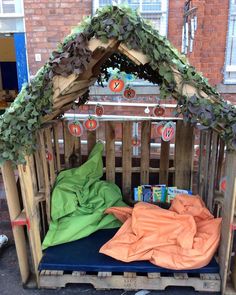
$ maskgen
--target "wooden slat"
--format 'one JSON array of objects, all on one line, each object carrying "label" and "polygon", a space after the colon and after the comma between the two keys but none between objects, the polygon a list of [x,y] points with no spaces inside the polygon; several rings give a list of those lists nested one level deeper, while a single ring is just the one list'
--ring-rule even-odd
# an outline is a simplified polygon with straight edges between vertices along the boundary
[{"label": "wooden slat", "polygon": [[39,134],[40,150],[39,150],[40,152],[41,164],[43,168],[43,172],[45,187],[45,193],[46,205],[46,209],[48,224],[50,221],[51,217],[50,210],[50,183],[49,179],[48,166],[46,157],[45,142],[44,137],[44,133],[42,129],[38,134]]},{"label": "wooden slat", "polygon": [[44,190],[45,186],[44,180],[43,169],[41,161],[41,155],[39,151],[40,150],[36,150],[35,154],[34,155],[35,159],[35,163],[37,175],[38,188],[39,190],[40,191]]},{"label": "wooden slat", "polygon": [[213,205],[213,201],[215,188],[216,174],[217,162],[216,164],[217,159],[218,147],[218,134],[215,132],[214,131],[212,135],[211,152],[210,160],[209,175],[208,191],[207,198],[207,206],[210,211],[212,211]]},{"label": "wooden slat", "polygon": [[143,64],[143,65],[149,62],[149,58],[144,54],[140,51],[135,50],[131,49],[128,49],[126,45],[123,43],[121,43],[118,48],[118,51],[125,55],[136,64],[139,65]]},{"label": "wooden slat", "polygon": [[219,149],[217,164],[217,174],[216,185],[216,189],[219,190],[220,182],[222,176],[222,172],[224,160],[225,150],[225,145],[222,139],[219,139],[220,146]]},{"label": "wooden slat", "polygon": [[[6,161],[1,168],[4,184],[9,213],[11,220],[15,220],[20,213],[21,213],[21,209],[19,199],[14,172],[12,164],[10,161]],[[19,266],[21,277],[22,282],[25,283],[27,282],[30,272],[28,258],[28,253],[27,249],[26,240],[23,227],[14,226],[12,228],[16,249]]]},{"label": "wooden slat", "polygon": [[96,130],[92,131],[87,131],[87,140],[88,156],[95,145],[96,143]]},{"label": "wooden slat", "polygon": [[205,165],[205,153],[206,135],[206,131],[201,131],[200,134],[199,155],[198,168],[198,193],[201,197],[203,196],[204,188],[204,169],[206,168]]},{"label": "wooden slat", "polygon": [[230,265],[230,258],[231,254],[230,251],[232,236],[233,232],[231,227],[233,222],[235,204],[236,194],[236,152],[235,151],[231,152],[227,152],[226,157],[226,170],[227,184],[226,191],[224,197],[224,203],[222,215],[221,241],[219,251],[219,256],[220,272],[222,283],[222,294],[224,294],[226,283],[228,276],[228,272]]},{"label": "wooden slat", "polygon": [[[149,170],[150,173],[156,173],[156,174],[160,172],[160,168],[152,167],[150,167]],[[140,167],[131,167],[131,172],[134,173],[140,173],[141,169]],[[123,172],[123,168],[121,167],[116,167],[114,169],[116,174],[117,173],[121,173]],[[169,169],[169,173],[173,173],[175,172],[175,168],[174,167],[170,167]],[[106,167],[105,168],[104,166],[103,171],[106,172]]]},{"label": "wooden slat", "polygon": [[80,137],[76,137],[74,141],[74,151],[73,151],[76,158],[76,164],[75,162],[73,166],[76,167],[80,166],[82,163],[82,158],[81,143],[81,139]]},{"label": "wooden slat", "polygon": [[150,147],[151,127],[151,122],[149,121],[145,121],[141,123],[141,171],[140,176],[141,184],[149,184],[149,176],[150,156]]},{"label": "wooden slat", "polygon": [[125,200],[130,200],[131,198],[131,177],[132,157],[132,153],[131,155],[132,149],[131,141],[132,137],[132,129],[131,131],[132,123],[130,122],[124,122],[122,128],[122,165],[123,169],[122,178],[122,187],[123,195]]},{"label": "wooden slat", "polygon": [[169,159],[170,141],[166,142],[162,140],[161,143],[161,147],[160,162],[160,166],[159,183],[162,184],[166,184],[168,187],[168,182],[169,164]]},{"label": "wooden slat", "polygon": [[207,133],[206,140],[206,155],[204,165],[205,165],[204,174],[204,180],[205,182],[203,194],[202,196],[204,201],[207,202],[208,189],[209,189],[208,185],[209,177],[209,167],[211,152],[212,133],[212,132],[210,129]]},{"label": "wooden slat", "polygon": [[54,124],[53,126],[54,142],[55,151],[56,157],[56,168],[58,169],[56,169],[58,173],[61,171],[61,162],[60,157],[59,140],[59,130],[61,123],[60,125],[60,121],[59,124]]},{"label": "wooden slat", "polygon": [[102,277],[97,275],[84,274],[84,275],[65,274],[58,276],[59,275],[48,274],[45,272],[41,271],[40,276],[40,286],[47,288],[56,288],[65,287],[66,284],[72,283],[76,284],[80,283],[87,284],[91,284],[97,289],[114,289],[137,290],[141,289],[148,290],[165,290],[168,286],[172,286],[191,287],[198,291],[212,292],[213,295],[220,291],[220,279],[218,274],[206,276],[207,274],[201,277],[187,277],[182,275],[182,278],[176,278],[172,276],[141,275],[137,274],[137,275],[128,273],[127,275],[112,274],[111,276]]},{"label": "wooden slat", "polygon": [[115,183],[115,126],[114,122],[106,122],[105,125],[106,146],[106,180],[111,182]]},{"label": "wooden slat", "polygon": [[185,189],[190,189],[191,187],[191,177],[193,162],[193,143],[194,145],[193,127],[189,125],[191,124],[186,124],[182,121],[177,121],[176,126],[175,152],[175,185],[180,188]]},{"label": "wooden slat", "polygon": [[68,129],[68,121],[64,120],[63,123],[63,130],[64,144],[64,148],[65,166],[66,168],[70,168],[70,156],[72,155],[74,147],[74,138],[70,133]]},{"label": "wooden slat", "polygon": [[47,128],[45,131],[45,136],[47,148],[47,151],[52,155],[52,159],[48,160],[49,169],[50,175],[50,180],[51,188],[53,187],[55,180],[56,176],[55,171],[55,155],[53,151],[52,144],[52,135],[51,128]]},{"label": "wooden slat", "polygon": [[38,210],[33,187],[32,172],[34,168],[33,165],[33,156],[26,156],[26,165],[19,165],[18,168],[21,187],[23,201],[25,209],[25,212],[30,224],[30,227],[28,227],[28,233],[31,250],[34,270],[36,277],[38,283],[38,266],[40,261],[42,257],[42,252],[40,235],[39,226],[39,221]]}]

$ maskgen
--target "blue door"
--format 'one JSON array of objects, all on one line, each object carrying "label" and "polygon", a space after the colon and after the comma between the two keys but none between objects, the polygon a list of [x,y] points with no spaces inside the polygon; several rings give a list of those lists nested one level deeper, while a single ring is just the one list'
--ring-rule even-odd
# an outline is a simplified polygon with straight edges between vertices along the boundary
[{"label": "blue door", "polygon": [[14,33],[14,41],[16,57],[16,65],[17,73],[18,87],[18,91],[20,91],[24,83],[28,82],[28,71],[26,55],[26,50],[25,33]]}]

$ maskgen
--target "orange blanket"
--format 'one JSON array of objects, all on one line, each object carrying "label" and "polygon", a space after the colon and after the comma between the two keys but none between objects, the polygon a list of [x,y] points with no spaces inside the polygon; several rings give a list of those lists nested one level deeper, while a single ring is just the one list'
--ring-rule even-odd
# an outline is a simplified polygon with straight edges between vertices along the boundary
[{"label": "orange blanket", "polygon": [[220,236],[221,218],[214,218],[208,210],[199,196],[179,195],[173,200],[170,210],[166,210],[151,204],[141,202],[136,204],[134,208],[120,207],[113,207],[104,211],[109,214],[113,214],[124,223],[113,238],[100,248],[100,252],[121,261],[128,262],[140,260],[147,260],[156,265],[167,268],[177,270],[185,270],[203,267],[209,263],[217,249],[219,242]]}]

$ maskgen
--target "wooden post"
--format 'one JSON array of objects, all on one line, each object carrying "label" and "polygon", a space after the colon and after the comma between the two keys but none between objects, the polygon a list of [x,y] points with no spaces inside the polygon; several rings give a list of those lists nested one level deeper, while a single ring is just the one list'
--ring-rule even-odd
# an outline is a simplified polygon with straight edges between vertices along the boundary
[{"label": "wooden post", "polygon": [[161,147],[160,162],[160,166],[159,183],[162,184],[166,184],[168,187],[168,177],[169,163],[169,159],[170,141],[166,142],[162,140],[161,143]]},{"label": "wooden post", "polygon": [[209,175],[208,191],[207,198],[207,206],[210,211],[212,211],[213,205],[214,194],[215,188],[216,174],[217,162],[216,164],[217,159],[218,147],[218,134],[215,132],[214,131],[212,135],[211,154],[210,160]]},{"label": "wooden post", "polygon": [[96,130],[92,131],[87,131],[87,141],[88,155],[88,157],[93,148],[96,143]]},{"label": "wooden post", "polygon": [[[222,285],[222,294],[224,294],[226,286],[226,282],[228,277],[228,273],[230,265],[231,259],[231,255],[230,250],[233,231],[232,225],[233,225],[235,203],[236,197],[236,154],[235,150],[230,152],[227,152],[226,157],[226,178],[227,184],[226,191],[224,195],[224,201],[222,215],[221,244],[220,242],[219,255],[220,273],[222,282],[221,287]],[[233,280],[235,280],[235,276],[233,274]],[[236,284],[236,281],[233,282]]]},{"label": "wooden post", "polygon": [[46,143],[47,147],[47,151],[49,154],[50,155],[51,153],[52,158],[49,158],[49,155],[48,158],[49,167],[50,175],[50,181],[51,187],[53,187],[55,180],[56,176],[55,171],[55,155],[53,151],[52,142],[52,137],[51,128],[46,128],[45,133]]},{"label": "wooden post", "polygon": [[176,131],[175,150],[175,186],[176,186],[183,189],[190,189],[191,187],[191,177],[193,162],[193,148],[194,140],[193,127],[189,125],[191,124],[186,124],[182,121],[177,121]]},{"label": "wooden post", "polygon": [[[1,168],[4,184],[9,212],[10,218],[12,222],[21,214],[21,209],[19,199],[14,172],[11,161],[6,161]],[[16,249],[21,277],[23,283],[27,282],[30,272],[29,268],[28,255],[26,245],[26,240],[23,227],[21,226],[13,226],[12,229],[15,242]]]},{"label": "wooden post", "polygon": [[54,140],[54,144],[56,156],[56,169],[58,174],[61,170],[61,162],[60,157],[59,140],[59,124],[54,124],[53,127]]},{"label": "wooden post", "polygon": [[42,163],[41,159],[41,155],[39,151],[40,150],[36,150],[34,157],[35,155],[35,164],[37,173],[37,177],[38,187],[39,191],[43,191],[45,190],[45,186],[44,179]]},{"label": "wooden post", "polygon": [[63,123],[63,132],[64,144],[64,148],[65,166],[66,168],[70,168],[70,160],[69,162],[70,157],[73,152],[74,144],[74,139],[72,135],[70,133],[68,129],[68,121],[64,120]]},{"label": "wooden post", "polygon": [[40,235],[39,224],[38,210],[35,196],[33,186],[32,172],[33,166],[33,156],[26,156],[26,165],[19,165],[18,168],[20,180],[22,195],[26,216],[29,222],[28,233],[31,250],[34,270],[36,277],[38,283],[38,266],[42,256],[42,252]]},{"label": "wooden post", "polygon": [[206,168],[204,164],[205,162],[205,153],[204,148],[205,150],[206,136],[206,131],[201,131],[200,134],[200,139],[199,154],[198,171],[198,194],[202,197],[204,190],[204,170]]},{"label": "wooden post", "polygon": [[50,184],[49,180],[48,167],[46,157],[45,145],[44,138],[44,134],[42,129],[41,131],[40,129],[39,134],[40,150],[39,150],[41,157],[41,164],[43,168],[43,174],[45,186],[45,192],[46,208],[47,218],[49,224],[51,218],[50,209]]},{"label": "wooden post", "polygon": [[151,126],[151,121],[143,121],[141,127],[141,172],[140,174],[141,184],[148,184],[149,182],[149,176],[150,156],[150,146]]},{"label": "wooden post", "polygon": [[115,183],[115,126],[114,122],[106,122],[105,126],[106,146],[106,180],[111,182]]},{"label": "wooden post", "polygon": [[131,174],[132,164],[132,157],[131,153],[132,149],[131,141],[132,137],[131,127],[132,127],[131,122],[127,121],[128,122],[123,122],[122,135],[122,165],[123,169],[122,178],[122,189],[123,195],[125,200],[131,200],[131,180],[132,172]]},{"label": "wooden post", "polygon": [[205,202],[206,203],[207,203],[208,189],[209,189],[208,185],[209,179],[209,163],[211,154],[211,150],[212,134],[212,130],[208,130],[210,131],[207,131],[206,139],[206,143],[205,158],[204,165],[205,165],[203,178],[204,180],[204,184],[203,193],[201,197],[202,197]]}]

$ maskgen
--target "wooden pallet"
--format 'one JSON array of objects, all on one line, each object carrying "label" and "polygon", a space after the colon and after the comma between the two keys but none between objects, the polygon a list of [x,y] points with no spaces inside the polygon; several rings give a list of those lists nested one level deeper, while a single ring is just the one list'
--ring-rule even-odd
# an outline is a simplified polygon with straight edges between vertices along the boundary
[{"label": "wooden pallet", "polygon": [[39,275],[39,284],[40,288],[52,288],[52,289],[64,287],[69,283],[80,284],[80,283],[87,284],[92,284],[97,289],[113,289],[136,290],[142,289],[153,290],[165,290],[166,287],[171,286],[192,287],[197,291],[219,292],[221,288],[221,283],[219,274],[201,274],[193,276],[192,273],[189,277],[187,273],[173,273],[172,275],[168,275],[157,273],[145,273],[140,274],[132,272],[126,272],[117,274],[109,272],[99,272],[91,274],[84,272],[75,271],[69,274],[62,271],[42,270]]}]

